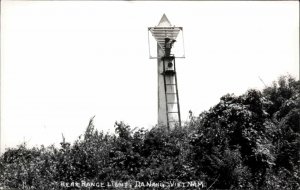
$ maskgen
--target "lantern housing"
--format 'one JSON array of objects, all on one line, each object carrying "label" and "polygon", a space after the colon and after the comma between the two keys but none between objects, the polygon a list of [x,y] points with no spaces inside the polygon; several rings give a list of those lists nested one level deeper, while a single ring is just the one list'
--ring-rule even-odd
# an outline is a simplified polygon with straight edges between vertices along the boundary
[{"label": "lantern housing", "polygon": [[[165,14],[164,14],[160,21],[158,25],[154,27],[148,27],[148,35],[149,55],[150,59],[163,58],[158,56],[157,49],[158,48],[159,48],[163,50],[164,56],[167,54],[171,55],[170,54],[176,58],[185,58],[184,42],[183,35],[183,29],[182,27],[178,27],[172,26],[170,22],[167,18]],[[170,46],[172,47],[167,47]]]}]

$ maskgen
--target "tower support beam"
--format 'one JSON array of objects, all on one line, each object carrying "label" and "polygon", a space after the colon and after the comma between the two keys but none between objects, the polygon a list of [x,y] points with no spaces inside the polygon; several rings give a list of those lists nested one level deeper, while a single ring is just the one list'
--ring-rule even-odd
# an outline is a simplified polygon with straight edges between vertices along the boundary
[{"label": "tower support beam", "polygon": [[156,41],[157,49],[157,57],[158,95],[158,126],[165,126],[169,129],[173,129],[177,125],[181,126],[181,121],[179,101],[177,80],[177,76],[175,62],[175,57],[172,53],[172,49],[173,45],[176,41],[178,34],[182,31],[182,27],[178,27],[172,26],[170,22],[164,14],[159,23],[156,27],[149,27],[148,29],[152,34]]}]

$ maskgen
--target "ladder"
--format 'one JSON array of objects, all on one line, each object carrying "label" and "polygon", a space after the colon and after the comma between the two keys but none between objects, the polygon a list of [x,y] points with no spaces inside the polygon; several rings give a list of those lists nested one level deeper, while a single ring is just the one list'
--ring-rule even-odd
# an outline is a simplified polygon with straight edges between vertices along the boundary
[{"label": "ladder", "polygon": [[[178,123],[180,127],[181,126],[181,122],[180,109],[178,91],[177,78],[175,61],[175,57],[172,55],[168,56],[170,57],[163,57],[163,71],[164,83],[165,95],[166,109],[167,127],[170,129],[171,126],[176,126],[174,125]],[[166,65],[168,62],[166,61],[171,61],[173,64],[173,69],[171,70],[166,70]]]}]

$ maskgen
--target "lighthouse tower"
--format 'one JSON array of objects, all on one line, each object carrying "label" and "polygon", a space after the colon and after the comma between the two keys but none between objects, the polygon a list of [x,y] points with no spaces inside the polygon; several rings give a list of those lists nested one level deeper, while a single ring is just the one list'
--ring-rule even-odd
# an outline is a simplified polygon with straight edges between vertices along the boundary
[{"label": "lighthouse tower", "polygon": [[157,57],[156,55],[157,63],[158,89],[158,126],[166,126],[170,129],[172,129],[177,125],[181,125],[180,107],[178,89],[176,67],[175,60],[176,56],[173,54],[173,48],[176,43],[176,39],[181,31],[182,33],[182,27],[173,27],[164,13],[159,23],[156,27],[149,27],[148,29],[156,41],[157,43]]}]

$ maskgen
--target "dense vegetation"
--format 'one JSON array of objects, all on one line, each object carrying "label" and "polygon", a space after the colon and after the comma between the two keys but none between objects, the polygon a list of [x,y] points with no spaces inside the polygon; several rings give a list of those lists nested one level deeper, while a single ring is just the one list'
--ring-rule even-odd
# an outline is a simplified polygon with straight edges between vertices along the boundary
[{"label": "dense vegetation", "polygon": [[[95,130],[92,118],[84,134],[71,144],[63,139],[59,148],[53,146],[28,148],[24,144],[16,148],[7,149],[0,159],[0,187],[20,189],[76,189],[76,187],[62,187],[61,182],[91,182],[95,181],[108,182],[116,181],[120,182],[149,181],[157,182],[170,181],[180,182],[189,181],[205,181],[207,189],[300,189],[299,158],[300,136],[299,129],[300,107],[300,82],[289,76],[283,76],[270,87],[266,87],[263,91],[251,90],[240,96],[228,94],[220,98],[220,102],[209,110],[195,116],[190,111],[190,120],[182,126],[169,131],[162,127],[154,127],[150,130],[134,129],[122,122],[116,122],[114,135]],[[98,189],[96,188],[87,188],[81,187],[81,189]]]}]

